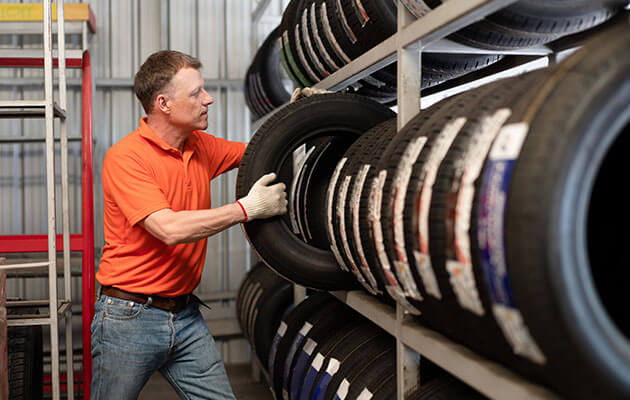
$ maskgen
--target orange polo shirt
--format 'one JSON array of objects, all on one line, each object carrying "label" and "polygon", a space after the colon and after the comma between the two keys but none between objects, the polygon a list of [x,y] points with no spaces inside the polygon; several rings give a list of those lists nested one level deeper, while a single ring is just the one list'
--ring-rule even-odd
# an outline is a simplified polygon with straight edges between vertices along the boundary
[{"label": "orange polo shirt", "polygon": [[245,150],[245,143],[227,141],[200,131],[194,131],[186,140],[183,154],[159,138],[143,118],[136,130],[111,147],[106,153],[103,168],[104,220],[105,245],[96,278],[103,285],[113,286],[129,292],[171,297],[191,293],[200,282],[206,252],[207,240],[168,246],[148,232],[138,223],[154,212],[168,208],[174,211],[206,209],[211,209],[210,180],[221,174],[238,166]]}]

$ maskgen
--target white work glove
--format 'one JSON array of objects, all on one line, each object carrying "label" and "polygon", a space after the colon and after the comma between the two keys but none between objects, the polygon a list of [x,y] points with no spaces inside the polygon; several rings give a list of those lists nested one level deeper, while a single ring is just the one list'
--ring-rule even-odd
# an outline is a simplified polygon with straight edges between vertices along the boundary
[{"label": "white work glove", "polygon": [[332,93],[331,91],[326,90],[307,87],[306,87],[302,89],[296,88],[292,94],[290,101],[290,103],[292,103],[299,99],[306,97],[309,97],[313,95]]},{"label": "white work glove", "polygon": [[284,183],[277,183],[273,185],[268,185],[276,179],[276,173],[270,173],[261,177],[251,188],[248,195],[236,201],[241,205],[245,215],[245,222],[251,221],[255,219],[268,218],[273,216],[285,214],[287,211],[287,198],[285,190],[286,187]]}]

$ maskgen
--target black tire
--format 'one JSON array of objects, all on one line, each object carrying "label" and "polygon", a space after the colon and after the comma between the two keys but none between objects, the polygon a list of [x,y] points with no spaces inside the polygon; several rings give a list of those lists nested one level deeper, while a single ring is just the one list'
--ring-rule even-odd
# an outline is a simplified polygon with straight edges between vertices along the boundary
[{"label": "black tire", "polygon": [[329,365],[331,352],[351,338],[355,338],[371,328],[371,322],[362,318],[357,321],[345,324],[338,329],[331,333],[331,335],[322,345],[317,347],[313,353],[313,357],[309,362],[309,368],[302,380],[303,384],[300,393],[300,400],[306,400],[316,398],[318,384],[328,369]]},{"label": "black tire", "polygon": [[392,119],[374,128],[373,136],[369,142],[362,148],[353,161],[349,171],[353,176],[349,183],[349,196],[345,206],[346,224],[346,234],[352,258],[356,261],[364,279],[370,287],[369,292],[375,294],[384,300],[391,301],[391,297],[384,290],[384,284],[378,281],[373,270],[373,264],[369,262],[366,253],[365,246],[372,246],[367,242],[362,242],[361,233],[361,198],[369,180],[369,173],[374,167],[373,155],[381,152],[397,133],[397,119]]},{"label": "black tire", "polygon": [[[535,367],[531,362],[515,356],[494,318],[484,279],[475,276],[476,255],[470,242],[472,221],[472,205],[480,171],[493,140],[510,114],[510,106],[517,99],[527,97],[528,93],[546,78],[547,71],[540,71],[501,81],[479,89],[485,91],[473,110],[467,114],[467,120],[441,163],[435,179],[429,213],[429,246],[432,263],[439,281],[454,294],[445,295],[440,305],[440,314],[452,316],[464,329],[458,330],[455,339],[490,358],[500,361],[512,367],[518,366],[520,371],[530,376]],[[462,289],[462,281],[466,282],[466,291]],[[427,310],[427,312],[438,312],[438,310]]]},{"label": "black tire", "polygon": [[[591,41],[552,71],[545,85],[537,91],[535,101],[515,111],[510,122],[523,122],[526,136],[512,171],[505,210],[506,282],[512,292],[507,305],[493,296],[495,303],[521,312],[523,322],[544,357],[542,361],[551,379],[550,385],[569,398],[626,398],[630,396],[630,347],[628,321],[618,302],[629,273],[620,251],[628,238],[627,232],[614,228],[624,226],[630,219],[616,192],[616,182],[624,168],[628,145],[630,118],[630,56],[627,51],[630,45],[627,21],[622,17],[617,25]],[[486,184],[497,175],[497,168],[486,162],[483,191],[479,204],[483,205],[494,185]],[[478,209],[478,236],[487,235],[484,226],[488,207]],[[498,278],[494,265],[484,265],[484,272],[491,283]],[[501,216],[503,209],[493,210],[492,216]],[[496,252],[481,242],[481,250]],[[505,287],[495,288],[496,293],[505,293]],[[616,221],[613,226],[602,221]]]},{"label": "black tire", "polygon": [[261,79],[261,83],[264,91],[267,95],[273,107],[276,108],[289,101],[291,94],[285,87],[284,83],[288,77],[284,72],[281,64],[279,44],[280,32],[279,26],[270,33],[261,46],[259,50],[262,58],[260,61],[259,68]]},{"label": "black tire", "polygon": [[352,170],[365,153],[364,147],[368,147],[373,142],[377,141],[389,127],[396,123],[395,118],[378,125],[365,133],[350,146],[337,165],[328,185],[326,206],[328,223],[327,232],[332,251],[341,267],[352,273],[365,289],[375,295],[376,291],[359,267],[359,260],[351,254],[350,238],[347,234],[345,216],[346,207],[350,185],[353,175]]},{"label": "black tire", "polygon": [[[42,326],[16,327],[11,326],[7,328],[8,374],[9,400],[37,400],[43,398],[43,349]],[[15,309],[8,309],[8,315],[15,314],[39,314],[38,310],[29,308],[17,308]]]},{"label": "black tire", "polygon": [[[296,349],[292,348],[294,343],[298,344],[296,340],[306,323],[318,310],[326,308],[327,305],[332,304],[339,301],[328,293],[321,292],[311,295],[286,314],[282,321],[274,338],[271,349],[269,363],[270,384],[275,395],[278,399],[282,398],[282,390],[285,377],[285,366],[289,358],[293,358],[294,353]],[[288,369],[286,373],[288,376]]]},{"label": "black tire", "polygon": [[[338,301],[334,301],[325,304],[325,307],[317,310],[311,315],[306,320],[300,331],[293,341],[290,349],[284,362],[284,367],[282,383],[282,398],[291,398],[292,391],[291,390],[294,379],[299,379],[301,372],[296,372],[297,369],[301,369],[304,360],[302,356],[304,351],[304,347],[310,344],[310,337],[313,330],[317,330],[321,324],[326,324],[330,326],[331,316],[344,313],[347,309],[346,305]],[[293,374],[297,374],[295,378]]]},{"label": "black tire", "polygon": [[[453,34],[449,38],[470,46],[495,50],[503,50],[528,47],[544,44],[566,35],[586,30],[600,24],[622,9],[628,3],[623,0],[599,0],[595,1],[583,0],[554,0],[550,1],[532,0],[521,0],[493,14],[478,22],[468,26]],[[425,7],[434,8],[441,4],[441,0],[425,0]]]},{"label": "black tire", "polygon": [[[253,183],[264,173],[274,170],[278,175],[278,181],[291,185],[292,167],[287,160],[296,148],[319,137],[334,136],[337,144],[333,148],[339,152],[339,157],[348,146],[364,132],[377,124],[394,116],[392,111],[371,100],[352,95],[331,94],[309,97],[288,105],[271,116],[256,133],[249,143],[239,169],[237,180],[237,198],[245,196]],[[306,243],[292,233],[288,216],[247,222],[242,226],[250,242],[264,262],[287,279],[305,286],[327,290],[352,288],[356,285],[350,273],[340,270],[328,246],[316,247]],[[336,162],[331,165],[322,166],[317,178],[311,182],[312,187],[321,187],[321,193],[316,193],[311,197],[312,211],[320,214],[319,219],[314,215],[310,226],[325,236],[325,189]]]},{"label": "black tire", "polygon": [[371,361],[383,354],[391,353],[394,349],[394,340],[389,334],[373,326],[373,328],[366,331],[359,337],[349,339],[344,345],[340,345],[330,356],[339,361],[338,371],[326,382],[325,389],[323,384],[316,400],[324,400],[333,399],[337,391],[344,380],[350,382],[358,375],[362,372],[364,367]]},{"label": "black tire", "polygon": [[341,306],[337,308],[336,312],[323,316],[314,327],[310,330],[305,339],[304,344],[296,355],[291,373],[289,398],[296,400],[302,397],[301,392],[310,393],[312,387],[305,387],[304,384],[307,373],[319,349],[331,339],[335,337],[336,332],[342,331],[344,327],[349,328],[361,321],[362,317],[356,312],[344,304],[340,302]]},{"label": "black tire", "polygon": [[294,296],[292,283],[284,281],[277,284],[269,288],[267,292],[268,296],[263,297],[255,307],[255,313],[253,330],[254,334],[254,347],[259,359],[263,366],[268,366],[269,355],[274,335],[278,328],[285,310],[292,306]]}]

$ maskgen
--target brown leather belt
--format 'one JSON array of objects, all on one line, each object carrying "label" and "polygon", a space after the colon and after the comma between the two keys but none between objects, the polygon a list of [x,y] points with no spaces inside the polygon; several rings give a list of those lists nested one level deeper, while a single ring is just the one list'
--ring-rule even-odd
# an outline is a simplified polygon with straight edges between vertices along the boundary
[{"label": "brown leather belt", "polygon": [[206,305],[193,294],[184,295],[171,298],[154,295],[137,294],[124,291],[111,286],[101,286],[101,293],[105,295],[131,301],[142,304],[148,303],[150,297],[151,299],[150,306],[176,313],[184,309],[189,303],[198,303]]}]

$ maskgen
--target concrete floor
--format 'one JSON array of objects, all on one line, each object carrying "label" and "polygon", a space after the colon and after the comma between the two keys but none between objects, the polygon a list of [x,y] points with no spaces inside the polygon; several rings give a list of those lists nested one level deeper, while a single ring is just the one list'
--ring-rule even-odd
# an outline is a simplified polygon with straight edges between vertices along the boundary
[{"label": "concrete floor", "polygon": [[[273,400],[273,397],[264,381],[258,382],[254,382],[251,371],[251,366],[248,364],[239,364],[237,365],[226,365],[226,369],[236,398],[238,400]],[[161,374],[155,373],[151,378],[140,394],[138,400],[170,400],[178,398],[175,391]]]}]

